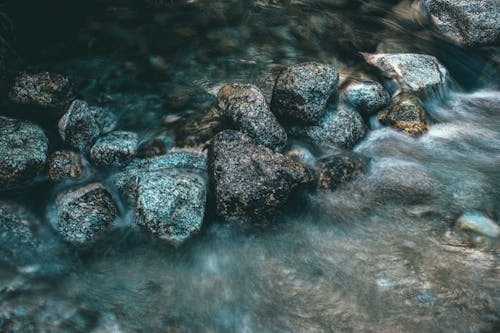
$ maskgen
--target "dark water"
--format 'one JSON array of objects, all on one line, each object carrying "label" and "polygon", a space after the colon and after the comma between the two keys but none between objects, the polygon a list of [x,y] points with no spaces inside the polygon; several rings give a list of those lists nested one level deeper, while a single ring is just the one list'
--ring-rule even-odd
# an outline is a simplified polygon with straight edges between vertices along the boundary
[{"label": "dark water", "polygon": [[[18,55],[12,68],[52,69],[72,76],[82,97],[93,103],[105,104],[121,115],[120,127],[138,131],[144,140],[160,133],[174,137],[176,125],[164,119],[186,119],[204,111],[213,101],[207,90],[226,82],[256,82],[269,95],[273,76],[283,65],[309,60],[335,64],[344,77],[362,75],[381,76],[365,65],[359,52],[415,52],[435,55],[449,70],[457,84],[442,100],[428,100],[426,107],[435,123],[423,138],[411,138],[387,128],[373,130],[354,150],[371,159],[368,174],[332,193],[297,198],[276,223],[261,231],[248,233],[209,218],[200,234],[177,248],[155,240],[137,230],[126,211],[112,232],[93,249],[78,254],[67,274],[50,279],[31,279],[11,269],[0,267],[0,330],[60,332],[495,332],[500,330],[500,276],[498,239],[481,238],[455,230],[454,220],[465,211],[478,210],[500,219],[500,94],[498,90],[498,72],[489,60],[492,51],[460,48],[435,35],[422,15],[406,1],[340,1],[231,1],[206,3],[199,1],[91,1],[85,3],[50,1],[44,4],[24,1],[6,2],[2,8],[11,18],[15,28],[8,40]],[[34,191],[11,194],[44,218],[43,207],[55,189],[43,182]],[[50,131],[50,122],[39,119]]]}]

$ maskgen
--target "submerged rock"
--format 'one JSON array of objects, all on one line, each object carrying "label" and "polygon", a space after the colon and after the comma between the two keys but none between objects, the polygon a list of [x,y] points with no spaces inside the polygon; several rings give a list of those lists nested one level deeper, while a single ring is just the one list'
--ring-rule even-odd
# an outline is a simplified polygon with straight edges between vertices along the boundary
[{"label": "submerged rock", "polygon": [[423,98],[444,92],[450,79],[448,72],[444,66],[433,56],[428,55],[404,53],[399,53],[395,54],[365,54],[365,58],[367,62],[383,71],[385,75],[393,80],[400,90],[414,93],[418,97]]},{"label": "submerged rock", "polygon": [[75,187],[58,194],[51,211],[49,211],[49,219],[53,227],[60,235],[65,240],[76,245],[84,245],[93,241],[111,225],[118,215],[118,209],[110,193],[99,183],[92,183],[87,185]]},{"label": "submerged rock", "polygon": [[422,2],[429,13],[435,26],[445,35],[458,43],[468,46],[481,46],[498,44],[500,36],[500,8],[497,0],[426,0]]},{"label": "submerged rock", "polygon": [[135,222],[159,237],[170,241],[179,242],[183,241],[201,229],[204,216],[207,196],[207,161],[206,154],[200,152],[180,150],[174,150],[164,155],[142,160],[135,160],[122,171],[113,177],[112,181],[133,207],[135,211]]},{"label": "submerged rock", "polygon": [[421,135],[427,132],[429,127],[429,122],[425,111],[419,100],[409,93],[404,93],[394,98],[391,106],[380,112],[377,116],[377,120],[381,123],[392,127],[402,131],[410,135]]},{"label": "submerged rock", "polygon": [[283,148],[287,140],[287,136],[285,131],[269,108],[263,94],[256,86],[247,84],[232,84],[223,86],[219,91],[217,98],[219,107],[226,118],[230,119],[231,123],[238,129],[252,138],[258,143],[273,149]]},{"label": "submerged rock", "polygon": [[116,118],[109,112],[101,108],[95,107],[90,107],[85,101],[79,100],[74,100],[71,104],[66,112],[59,121],[59,132],[62,138],[68,145],[81,151],[87,153],[96,139],[101,135],[113,130],[116,124]]},{"label": "submerged rock", "polygon": [[0,191],[8,189],[32,180],[44,169],[47,160],[48,146],[48,140],[42,129],[30,122],[18,120],[0,116]]},{"label": "submerged rock", "polygon": [[16,77],[12,88],[10,92],[10,99],[15,102],[25,104],[32,104],[47,107],[62,108],[69,104],[74,97],[70,80],[63,75],[46,72],[40,73],[21,73]]},{"label": "submerged rock", "polygon": [[480,212],[475,211],[471,211],[465,213],[458,218],[456,225],[457,230],[470,231],[482,235],[490,237],[495,238],[500,236],[500,226],[487,216]]},{"label": "submerged rock", "polygon": [[366,134],[366,126],[360,114],[348,106],[342,104],[336,107],[328,107],[326,112],[317,125],[302,127],[295,127],[289,128],[289,135],[304,139],[317,146],[330,146],[349,149],[355,146]]},{"label": "submerged rock", "polygon": [[90,152],[90,159],[96,164],[100,166],[119,166],[124,165],[131,161],[137,153],[138,138],[137,133],[121,131],[114,131],[98,139],[91,149]]},{"label": "submerged rock", "polygon": [[318,171],[318,176],[317,189],[322,190],[333,190],[343,183],[345,183],[353,180],[366,172],[367,168],[366,162],[357,154],[344,152],[342,153],[338,153],[323,157],[318,159],[316,167]]},{"label": "submerged rock", "polygon": [[49,178],[53,181],[61,181],[67,179],[79,179],[85,176],[85,160],[80,154],[70,151],[63,150],[54,152],[49,158],[48,163],[48,174]]},{"label": "submerged rock", "polygon": [[336,92],[339,79],[339,75],[337,70],[333,66],[315,63],[302,63],[285,68],[279,75],[276,81],[271,102],[271,110],[281,121],[303,125],[312,124],[318,121],[324,114],[326,105],[332,94]]},{"label": "submerged rock", "polygon": [[311,177],[303,165],[292,160],[263,146],[258,145],[248,136],[238,131],[226,130],[216,135],[213,140],[211,155],[211,168],[215,192],[217,214],[226,220],[242,220],[267,218],[279,208],[284,205],[292,192],[301,185],[307,184],[311,181]]},{"label": "submerged rock", "polygon": [[348,85],[343,94],[344,100],[353,107],[361,114],[365,116],[369,116],[386,107],[390,104],[390,97],[388,93],[382,85],[375,81],[362,81],[360,82],[353,82]]},{"label": "submerged rock", "polygon": [[307,166],[308,167],[312,167],[314,166],[316,162],[316,158],[312,151],[307,147],[303,145],[299,144],[293,144],[290,148],[286,153],[286,156],[290,157],[291,159],[295,161],[303,164]]}]

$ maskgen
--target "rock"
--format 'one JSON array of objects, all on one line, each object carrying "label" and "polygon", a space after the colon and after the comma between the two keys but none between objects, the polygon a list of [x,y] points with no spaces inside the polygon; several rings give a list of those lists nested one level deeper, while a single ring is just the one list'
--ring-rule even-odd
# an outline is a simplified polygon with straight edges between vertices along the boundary
[{"label": "rock", "polygon": [[332,66],[315,63],[302,63],[285,68],[279,75],[276,81],[270,106],[273,113],[277,116],[280,121],[302,125],[313,124],[318,121],[323,116],[327,102],[332,94],[336,92],[339,79],[338,71]]},{"label": "rock", "polygon": [[42,129],[32,123],[26,121],[16,120],[0,116],[0,191],[8,189],[32,180],[44,169],[47,160],[48,146],[48,140]]},{"label": "rock", "polygon": [[176,145],[183,147],[205,147],[215,134],[224,129],[226,123],[223,116],[217,107],[213,107],[204,112],[193,116],[188,119],[182,124],[173,128],[176,135]]},{"label": "rock", "polygon": [[49,212],[49,219],[53,227],[60,235],[64,240],[77,245],[84,245],[92,242],[110,226],[116,218],[118,214],[118,209],[110,193],[99,183],[92,183],[87,185],[75,187],[58,194],[52,208]]},{"label": "rock", "polygon": [[49,158],[48,165],[48,174],[49,178],[53,181],[60,181],[68,179],[78,179],[82,178],[85,174],[86,162],[80,154],[70,151],[63,150],[54,152]]},{"label": "rock", "polygon": [[172,148],[174,143],[174,139],[170,136],[166,135],[160,135],[153,138],[145,140],[138,145],[137,152],[136,156],[142,158],[147,158],[162,155],[166,153],[168,149]]},{"label": "rock", "polygon": [[423,3],[436,27],[446,36],[459,43],[468,46],[481,46],[498,44],[500,33],[500,9],[497,0],[425,0]]},{"label": "rock", "polygon": [[142,160],[135,160],[122,171],[113,177],[112,181],[127,200],[135,209],[135,222],[159,237],[174,242],[182,242],[201,229],[203,221],[207,196],[207,161],[206,154],[200,152],[180,150],[173,150],[164,155]]},{"label": "rock", "polygon": [[362,115],[369,116],[386,107],[390,104],[390,97],[388,93],[382,85],[375,81],[362,81],[360,82],[352,82],[348,85],[343,94],[343,99]]},{"label": "rock", "polygon": [[360,114],[348,106],[342,104],[336,107],[329,106],[325,114],[317,125],[302,127],[293,127],[288,129],[289,135],[304,139],[317,146],[330,146],[349,149],[355,146],[366,134],[366,126]]},{"label": "rock", "polygon": [[68,145],[81,151],[87,153],[96,139],[101,135],[110,131],[114,128],[116,119],[102,108],[90,107],[85,101],[79,100],[74,100],[71,104],[66,112],[59,121],[59,132],[62,138]]},{"label": "rock", "polygon": [[263,146],[258,145],[248,136],[240,132],[232,130],[226,130],[214,136],[211,152],[211,169],[214,185],[217,214],[228,221],[239,220],[257,220],[269,217],[279,208],[284,205],[291,193],[300,186],[311,182],[311,177],[303,165],[292,160]]},{"label": "rock", "polygon": [[366,61],[370,64],[382,70],[387,77],[393,80],[399,89],[403,91],[411,92],[421,98],[429,97],[442,94],[445,90],[450,79],[448,72],[444,66],[433,56],[428,55],[404,53],[399,53],[395,54],[364,54]]},{"label": "rock", "polygon": [[366,172],[367,168],[366,162],[359,155],[352,153],[345,152],[329,155],[318,159],[316,167],[318,171],[318,176],[317,189],[322,190],[333,190],[343,183],[345,183],[353,180]]},{"label": "rock", "polygon": [[31,104],[46,107],[62,108],[68,105],[74,98],[71,82],[68,78],[62,75],[46,72],[42,72],[40,73],[21,73],[15,78],[13,86],[10,92],[10,99],[15,102],[25,104]]},{"label": "rock", "polygon": [[407,93],[403,93],[394,98],[391,106],[380,112],[377,116],[377,120],[382,124],[390,126],[410,135],[421,135],[427,132],[429,127],[429,122],[425,111],[419,100],[412,95]]},{"label": "rock", "polygon": [[491,219],[482,213],[477,211],[471,211],[465,213],[459,217],[456,223],[456,227],[458,230],[469,231],[482,235],[489,237],[495,238],[500,236],[500,226]]},{"label": "rock", "polygon": [[96,165],[103,166],[119,166],[124,165],[131,161],[134,157],[136,155],[138,143],[138,138],[137,133],[121,131],[116,131],[99,138],[90,150],[90,158]]},{"label": "rock", "polygon": [[249,136],[258,143],[272,149],[279,149],[285,147],[287,140],[287,136],[285,131],[269,108],[263,94],[256,86],[247,84],[233,84],[223,86],[219,91],[217,98],[219,108],[224,115],[236,128]]},{"label": "rock", "polygon": [[286,153],[286,156],[290,157],[293,160],[299,163],[301,163],[308,167],[312,167],[314,166],[316,162],[316,158],[312,151],[303,145],[297,144],[293,144],[290,148]]}]

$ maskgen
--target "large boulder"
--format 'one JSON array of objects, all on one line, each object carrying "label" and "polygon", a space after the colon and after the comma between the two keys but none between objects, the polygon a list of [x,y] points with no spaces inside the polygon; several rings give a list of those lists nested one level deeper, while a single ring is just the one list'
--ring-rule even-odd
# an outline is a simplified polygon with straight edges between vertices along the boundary
[{"label": "large boulder", "polygon": [[429,13],[434,24],[442,33],[451,39],[461,44],[468,46],[481,46],[498,44],[500,33],[500,7],[497,0],[424,0],[423,3],[425,8]]},{"label": "large boulder", "polygon": [[233,221],[260,220],[269,217],[279,208],[284,205],[292,192],[300,186],[310,182],[311,178],[304,166],[281,154],[274,152],[266,147],[257,144],[248,136],[240,132],[232,130],[227,130],[217,134],[213,140],[211,151],[211,169],[214,185],[217,214],[226,220]]},{"label": "large boulder", "polygon": [[116,131],[99,138],[90,150],[90,158],[96,165],[103,166],[121,166],[126,164],[132,160],[137,153],[138,139],[137,133],[121,131]]},{"label": "large boulder", "polygon": [[110,193],[99,183],[92,183],[85,185],[76,187],[63,191],[56,196],[53,206],[49,208],[49,220],[54,228],[64,240],[76,245],[83,245],[90,244],[110,226],[118,216],[118,209]]},{"label": "large boulder", "polygon": [[44,169],[47,160],[48,146],[48,140],[41,128],[32,123],[0,116],[0,191],[8,189],[32,180]]},{"label": "large boulder", "polygon": [[287,140],[287,136],[285,131],[269,108],[263,94],[256,86],[247,84],[232,84],[223,86],[219,91],[217,96],[218,106],[225,117],[229,119],[236,128],[249,136],[258,143],[273,149],[283,148],[286,144]]},{"label": "large boulder", "polygon": [[271,109],[281,122],[294,123],[300,125],[312,124],[318,121],[323,115],[328,101],[333,93],[336,93],[339,79],[339,75],[337,70],[333,66],[311,62],[298,64],[285,68],[279,75],[274,86],[271,104]]},{"label": "large boulder", "polygon": [[336,147],[350,149],[356,145],[366,134],[366,126],[360,114],[347,105],[341,104],[337,106],[329,106],[326,112],[317,125],[302,127],[293,127],[288,129],[289,135],[295,137],[305,140],[319,147]]},{"label": "large boulder", "polygon": [[89,106],[85,101],[79,100],[75,100],[71,104],[66,112],[59,121],[59,132],[64,142],[70,146],[83,152],[88,153],[93,144],[98,137],[113,130],[116,124],[116,119],[112,113],[101,108]]},{"label": "large boulder", "polygon": [[173,150],[164,155],[145,159],[136,159],[120,172],[112,177],[112,182],[134,208],[135,222],[160,238],[175,242],[181,242],[200,230],[204,217],[208,186],[207,179],[207,159],[206,154],[200,152],[179,150]]},{"label": "large boulder", "polygon": [[79,154],[71,151],[61,150],[62,151],[57,151],[50,155],[48,162],[48,174],[49,178],[53,181],[61,181],[71,179],[75,180],[80,179],[86,175],[86,162],[84,158]]},{"label": "large boulder", "polygon": [[370,64],[380,69],[388,78],[392,79],[399,90],[413,93],[421,98],[442,94],[445,90],[450,80],[448,72],[444,66],[433,56],[428,55],[404,53],[397,53],[393,54],[364,54],[366,61]]},{"label": "large boulder", "polygon": [[390,104],[390,96],[384,87],[379,83],[375,81],[363,80],[365,81],[352,81],[345,89],[342,96],[345,102],[349,104],[361,114],[365,116],[369,116],[386,107]]},{"label": "large boulder", "polygon": [[36,105],[46,107],[62,108],[68,105],[74,97],[70,80],[63,75],[45,72],[39,73],[21,73],[15,78],[14,83],[9,95],[11,100],[18,103]]},{"label": "large boulder", "polygon": [[403,93],[395,97],[391,105],[377,115],[377,120],[381,123],[392,127],[402,131],[407,134],[415,136],[417,135],[421,135],[427,132],[429,127],[429,121],[426,113],[420,101],[411,94],[407,93]]}]

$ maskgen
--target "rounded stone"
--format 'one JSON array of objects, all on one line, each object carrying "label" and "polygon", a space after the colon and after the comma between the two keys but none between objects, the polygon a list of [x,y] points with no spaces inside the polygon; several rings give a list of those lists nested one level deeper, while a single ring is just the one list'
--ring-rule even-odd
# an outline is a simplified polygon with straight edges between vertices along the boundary
[{"label": "rounded stone", "polygon": [[44,168],[47,162],[48,144],[48,140],[44,132],[41,128],[30,122],[18,120],[0,116],[0,191],[8,189],[25,183],[33,180]]},{"label": "rounded stone", "polygon": [[70,151],[55,151],[49,158],[48,165],[48,174],[49,178],[53,181],[61,181],[67,179],[79,179],[83,177],[85,173],[85,162],[83,158],[80,154]]},{"label": "rounded stone", "polygon": [[379,113],[377,116],[377,120],[381,123],[392,127],[412,136],[421,135],[427,132],[429,127],[429,122],[425,111],[419,100],[409,93],[404,93],[393,98],[392,105]]},{"label": "rounded stone", "polygon": [[379,83],[375,81],[362,81],[360,82],[353,82],[348,85],[343,94],[344,100],[353,107],[361,114],[365,116],[369,116],[386,107],[390,104],[390,96],[384,87]]},{"label": "rounded stone", "polygon": [[367,168],[366,162],[361,157],[356,154],[348,152],[343,152],[330,155],[318,159],[316,166],[318,174],[317,190],[333,190],[342,184],[353,180],[366,172]]},{"label": "rounded stone", "polygon": [[119,166],[124,165],[131,161],[135,156],[137,152],[138,140],[137,134],[132,132],[116,131],[99,138],[90,150],[90,157],[93,163],[99,166]]},{"label": "rounded stone", "polygon": [[286,68],[277,77],[273,92],[271,103],[271,110],[277,116],[279,120],[285,123],[305,125],[317,122],[323,115],[328,101],[332,94],[336,92],[339,79],[338,71],[332,66],[328,65],[310,62],[293,65]]}]

